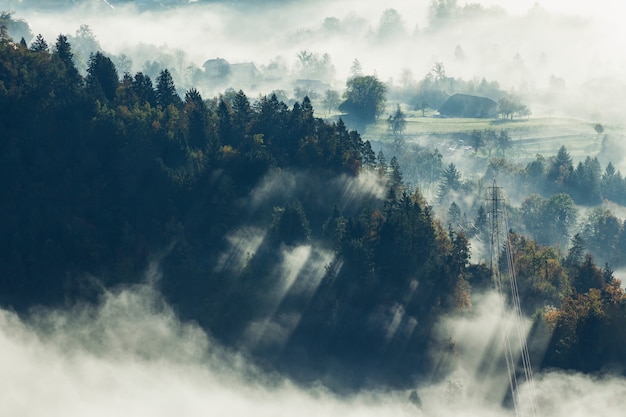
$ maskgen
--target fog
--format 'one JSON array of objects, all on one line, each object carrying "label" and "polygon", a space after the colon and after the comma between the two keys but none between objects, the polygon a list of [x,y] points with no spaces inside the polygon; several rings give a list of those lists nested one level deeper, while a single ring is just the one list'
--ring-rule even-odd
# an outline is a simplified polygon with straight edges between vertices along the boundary
[{"label": "fog", "polygon": [[[243,87],[255,94],[282,89],[291,95],[295,79],[316,79],[335,89],[343,89],[355,58],[361,63],[363,73],[374,74],[391,85],[402,85],[411,79],[420,80],[430,71],[435,61],[444,63],[448,76],[470,80],[476,78],[499,82],[502,88],[520,93],[538,93],[557,86],[567,88],[567,102],[584,100],[579,91],[589,80],[603,80],[606,85],[623,84],[626,60],[621,51],[620,41],[626,34],[618,19],[619,2],[612,0],[594,2],[524,1],[482,1],[480,11],[469,11],[449,24],[429,20],[429,3],[400,0],[386,3],[318,0],[309,2],[270,2],[262,6],[251,2],[198,2],[174,8],[155,8],[150,10],[118,4],[113,9],[102,2],[87,2],[68,10],[56,10],[20,7],[20,2],[13,3],[17,16],[28,21],[34,34],[41,33],[50,41],[60,33],[73,35],[82,23],[89,26],[102,49],[112,54],[124,54],[132,59],[131,70],[149,72],[146,61],[152,61],[173,71],[179,88],[199,87],[205,93],[215,94],[230,86]],[[231,79],[226,85],[207,78],[202,66],[205,60],[222,58],[231,64],[252,62],[263,75],[263,83]],[[560,111],[557,98],[543,96],[536,104],[534,113]],[[301,50],[311,52],[319,61],[303,62],[296,57]],[[605,91],[596,101],[607,102]],[[469,3],[458,1],[460,9]],[[558,99],[565,93],[559,89]]]},{"label": "fog", "polygon": [[149,286],[141,285],[105,294],[100,307],[77,307],[69,311],[37,311],[25,323],[9,312],[2,310],[0,318],[2,410],[2,415],[93,416],[126,415],[140,416],[195,415],[264,416],[313,415],[403,415],[404,404],[393,397],[364,396],[345,401],[325,393],[323,389],[305,391],[276,376],[260,373],[242,357],[219,348],[196,325],[179,322],[172,311]]},{"label": "fog", "polygon": [[[139,416],[204,415],[247,416],[405,416],[412,415],[435,416],[453,415],[470,416],[494,416],[513,415],[495,400],[506,389],[502,378],[486,378],[487,373],[477,371],[479,363],[495,352],[487,348],[492,339],[500,339],[494,332],[498,325],[494,295],[487,295],[481,308],[465,319],[448,321],[441,325],[442,336],[452,337],[456,342],[453,358],[457,369],[448,380],[435,384],[421,383],[417,389],[423,405],[419,408],[408,401],[409,392],[363,392],[345,398],[332,394],[320,386],[300,387],[279,376],[260,371],[245,356],[222,348],[195,324],[181,322],[152,286],[153,279],[135,286],[116,289],[105,293],[97,306],[87,305],[55,310],[37,310],[22,319],[10,311],[0,310],[0,382],[1,414],[28,416],[95,416],[128,415]],[[541,415],[560,416],[621,416],[623,412],[626,384],[624,380],[553,372],[537,376],[536,383]]]}]

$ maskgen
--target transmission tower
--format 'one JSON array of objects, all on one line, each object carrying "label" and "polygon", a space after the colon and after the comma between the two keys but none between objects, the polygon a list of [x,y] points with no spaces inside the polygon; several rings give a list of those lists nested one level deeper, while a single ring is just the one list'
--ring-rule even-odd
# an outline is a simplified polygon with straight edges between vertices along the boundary
[{"label": "transmission tower", "polygon": [[[515,318],[512,327],[505,324],[503,334],[504,353],[508,374],[510,390],[516,417],[538,417],[538,409],[536,401],[531,363],[528,349],[516,275],[505,205],[501,187],[497,187],[495,179],[492,187],[488,187],[486,201],[488,218],[490,243],[489,247],[490,263],[493,280],[501,301],[503,312],[511,312]],[[522,383],[528,391],[526,398],[529,404],[521,404],[520,391]],[[523,375],[518,376],[517,363],[517,348],[521,357]],[[499,254],[503,251],[506,259],[505,271],[500,270]],[[510,293],[510,303],[506,295],[506,281],[508,281]],[[518,341],[518,346],[514,346],[511,335],[513,331]]]}]

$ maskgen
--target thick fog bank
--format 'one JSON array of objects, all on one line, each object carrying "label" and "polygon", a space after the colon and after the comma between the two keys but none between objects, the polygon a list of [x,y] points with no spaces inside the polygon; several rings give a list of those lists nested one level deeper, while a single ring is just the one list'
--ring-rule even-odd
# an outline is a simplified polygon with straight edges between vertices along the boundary
[{"label": "thick fog bank", "polygon": [[[245,2],[197,2],[169,7],[144,8],[132,3],[117,4],[113,9],[102,2],[86,2],[67,10],[23,8],[19,2],[14,5],[19,17],[28,20],[34,34],[41,33],[50,41],[60,33],[73,35],[83,23],[89,25],[102,49],[112,54],[125,54],[131,61],[128,70],[149,73],[152,64],[168,66],[175,74],[177,83],[185,88],[194,85],[204,91],[214,93],[229,87],[247,87],[248,92],[266,92],[281,88],[291,95],[295,79],[320,80],[326,88],[342,89],[356,58],[364,74],[375,74],[389,85],[405,87],[415,84],[430,72],[435,62],[444,63],[447,77],[496,81],[506,90],[524,94],[542,94],[535,101],[536,112],[559,114],[562,105],[567,112],[577,111],[571,100],[584,105],[588,99],[595,109],[585,110],[586,116],[592,111],[601,113],[623,98],[623,92],[613,88],[607,93],[589,81],[605,80],[611,85],[622,84],[626,60],[621,52],[619,41],[626,34],[615,13],[621,6],[618,2],[606,0],[591,4],[522,1],[441,2],[457,4],[454,20],[433,19],[428,2],[394,1],[382,4],[348,1],[278,2],[264,3],[263,7]],[[211,76],[203,66],[207,60],[232,64],[229,83]],[[307,57],[299,54],[304,51],[311,53]],[[255,69],[240,65],[255,64]]]},{"label": "thick fog bank", "polygon": [[147,285],[106,294],[99,307],[78,307],[69,311],[37,311],[25,323],[8,311],[0,311],[0,349],[3,353],[0,362],[1,414],[6,415],[39,416],[108,416],[112,415],[157,416],[183,415],[188,416],[212,415],[239,416],[346,415],[351,416],[384,415],[408,415],[406,404],[393,396],[365,395],[345,400],[326,393],[323,388],[305,391],[276,376],[259,373],[240,356],[216,346],[196,325],[179,322],[170,308]]},{"label": "thick fog bank", "polygon": [[[442,416],[451,414],[465,416],[500,416],[513,414],[496,403],[485,402],[484,396],[475,395],[477,386],[483,386],[491,381],[479,380],[467,373],[435,385],[422,384],[418,389],[421,408],[410,402],[408,392],[365,392],[345,398],[331,394],[321,386],[307,389],[297,387],[279,376],[260,372],[241,355],[220,347],[194,324],[181,322],[150,285],[146,284],[106,293],[98,306],[81,306],[66,310],[39,310],[23,320],[7,310],[0,311],[0,410],[2,415],[45,416],[108,416],[112,415],[155,416],[183,415],[188,416],[213,415],[236,416],[402,416],[407,415]],[[621,416],[626,395],[626,380],[614,378],[598,378],[574,374],[549,373],[537,376],[538,401],[543,415],[570,417],[587,416]],[[464,352],[475,350],[478,337],[474,334]],[[471,322],[460,322],[472,329],[480,326],[481,318]],[[457,343],[462,346],[464,338],[460,338]]]}]

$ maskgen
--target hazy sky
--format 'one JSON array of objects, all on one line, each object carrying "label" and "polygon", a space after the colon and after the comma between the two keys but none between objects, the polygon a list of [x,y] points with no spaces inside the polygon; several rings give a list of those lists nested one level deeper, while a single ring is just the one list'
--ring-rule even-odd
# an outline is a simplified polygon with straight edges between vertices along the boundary
[{"label": "hazy sky", "polygon": [[[166,48],[182,48],[195,65],[200,66],[206,59],[221,57],[232,63],[253,61],[261,67],[281,55],[290,66],[295,64],[297,52],[305,49],[319,54],[328,53],[336,70],[339,86],[347,75],[352,61],[356,58],[360,60],[366,73],[374,73],[385,80],[399,77],[402,69],[408,69],[420,80],[430,69],[435,60],[443,61],[448,69],[448,75],[467,79],[482,77],[499,80],[505,88],[543,87],[550,75],[564,78],[571,86],[596,77],[621,77],[626,67],[622,41],[626,36],[623,24],[619,21],[623,7],[618,0],[580,1],[485,0],[478,2],[486,7],[497,6],[506,10],[509,15],[477,22],[461,22],[435,34],[421,34],[428,26],[428,1],[397,0],[384,2],[338,1],[319,0],[306,2],[270,3],[266,6],[249,6],[229,7],[214,3],[161,11],[138,13],[132,9],[119,7],[115,10],[104,8],[62,13],[25,11],[21,14],[30,22],[34,33],[41,33],[51,40],[59,33],[74,33],[81,23],[89,24],[104,49],[114,53],[128,51],[138,44],[151,44]],[[380,42],[375,39],[383,10],[395,8],[401,14],[405,36],[390,42]],[[342,33],[328,33],[323,26],[326,17],[339,19]],[[467,57],[463,62],[455,61],[454,51],[457,45],[461,46]],[[520,62],[512,61],[518,54],[526,68],[510,68]],[[530,13],[536,3],[546,13]]]}]

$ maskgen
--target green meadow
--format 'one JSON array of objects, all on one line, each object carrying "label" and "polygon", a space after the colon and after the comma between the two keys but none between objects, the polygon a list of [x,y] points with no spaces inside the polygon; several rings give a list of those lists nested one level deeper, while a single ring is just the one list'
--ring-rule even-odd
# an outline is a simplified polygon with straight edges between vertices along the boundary
[{"label": "green meadow", "polygon": [[[574,160],[584,159],[587,155],[594,156],[599,154],[604,136],[614,137],[623,133],[623,126],[614,124],[602,124],[603,131],[599,134],[595,129],[596,122],[576,118],[540,116],[521,119],[442,118],[433,113],[422,116],[421,111],[415,112],[408,111],[406,115],[406,127],[399,139],[406,142],[439,149],[445,154],[445,150],[456,150],[470,146],[469,135],[474,130],[492,129],[496,131],[507,130],[512,140],[512,147],[505,155],[516,162],[525,162],[535,159],[536,153],[548,157],[554,155],[563,144]],[[377,122],[367,127],[361,134],[364,140],[389,142],[397,139],[389,129],[385,117],[381,117]],[[484,147],[479,153],[487,156],[487,151]]]}]

